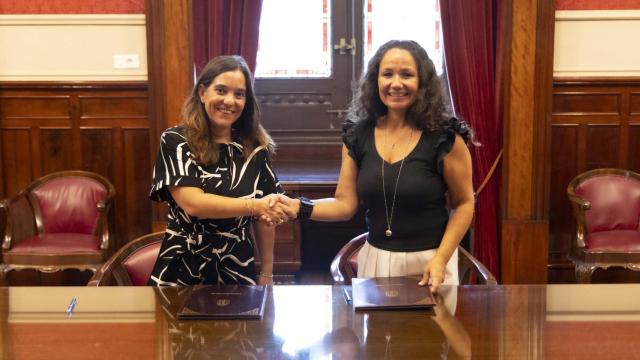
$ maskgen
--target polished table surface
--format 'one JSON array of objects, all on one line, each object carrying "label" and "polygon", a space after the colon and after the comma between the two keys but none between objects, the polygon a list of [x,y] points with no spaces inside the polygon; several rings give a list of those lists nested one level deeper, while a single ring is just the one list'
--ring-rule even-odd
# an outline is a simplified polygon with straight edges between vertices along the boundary
[{"label": "polished table surface", "polygon": [[[264,318],[260,320],[177,321],[175,314],[188,289],[137,287],[22,287],[0,288],[0,335],[2,339],[1,359],[329,359],[427,359],[450,358],[531,359],[638,358],[636,347],[640,340],[640,285],[519,285],[490,287],[476,286],[444,287],[434,311],[386,311],[356,312],[346,303],[341,286],[275,286],[270,288]],[[71,316],[66,313],[70,300],[75,297],[78,302]]]}]

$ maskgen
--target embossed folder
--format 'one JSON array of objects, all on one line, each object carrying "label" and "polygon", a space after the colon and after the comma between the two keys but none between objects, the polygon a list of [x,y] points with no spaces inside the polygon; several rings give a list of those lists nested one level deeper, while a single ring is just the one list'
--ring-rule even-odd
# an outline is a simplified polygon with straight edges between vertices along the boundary
[{"label": "embossed folder", "polygon": [[204,286],[194,286],[192,291],[187,297],[184,303],[177,313],[180,320],[195,319],[215,319],[219,318],[232,319],[261,319],[263,315],[267,292],[267,287],[263,285],[208,285]]},{"label": "embossed folder", "polygon": [[352,279],[352,289],[353,305],[355,310],[382,310],[405,309],[427,309],[431,308],[435,305],[435,301],[430,291],[428,286],[418,286],[419,278],[411,277],[385,277],[383,278],[356,278]]}]

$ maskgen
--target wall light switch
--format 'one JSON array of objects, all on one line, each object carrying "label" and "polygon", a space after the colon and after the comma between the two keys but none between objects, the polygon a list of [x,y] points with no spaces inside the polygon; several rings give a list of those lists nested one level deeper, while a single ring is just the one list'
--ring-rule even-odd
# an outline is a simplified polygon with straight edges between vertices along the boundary
[{"label": "wall light switch", "polygon": [[140,68],[140,58],[139,54],[114,54],[113,57],[113,67],[116,69],[131,69]]}]

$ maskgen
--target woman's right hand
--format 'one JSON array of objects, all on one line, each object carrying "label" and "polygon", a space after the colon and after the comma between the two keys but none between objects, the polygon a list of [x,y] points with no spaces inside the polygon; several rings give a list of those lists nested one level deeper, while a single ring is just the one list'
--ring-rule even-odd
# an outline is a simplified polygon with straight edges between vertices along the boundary
[{"label": "woman's right hand", "polygon": [[255,206],[253,214],[255,217],[271,226],[281,224],[289,220],[285,206],[278,201],[278,194],[271,194],[259,199],[255,199]]}]

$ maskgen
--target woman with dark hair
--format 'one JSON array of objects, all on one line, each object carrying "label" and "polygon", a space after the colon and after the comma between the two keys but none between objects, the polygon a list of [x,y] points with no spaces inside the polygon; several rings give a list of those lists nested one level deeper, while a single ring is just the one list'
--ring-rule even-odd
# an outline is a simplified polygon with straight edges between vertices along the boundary
[{"label": "woman with dark hair", "polygon": [[[260,114],[253,90],[250,72],[244,60],[238,56],[221,56],[213,59],[205,66],[182,110],[183,123],[163,131],[154,171],[150,197],[153,201],[167,201],[169,210],[166,232],[159,254],[147,285],[182,285],[236,283],[245,284],[272,283],[274,229],[269,225],[287,220],[282,204],[276,204],[276,194],[283,192],[270,164],[270,155],[274,147],[273,142],[260,123]],[[266,223],[255,222],[254,230],[261,254],[261,273],[257,275],[254,263],[254,244],[250,228],[253,216],[262,217]]]},{"label": "woman with dark hair", "polygon": [[[473,216],[474,205],[471,158],[466,144],[473,135],[466,123],[450,116],[445,105],[442,88],[434,66],[424,49],[414,41],[402,41],[392,40],[380,47],[370,61],[352,101],[344,128],[341,172],[334,198],[317,200],[280,198],[299,219],[309,218],[322,221],[348,220],[355,214],[360,203],[366,208],[366,220],[369,232],[368,240],[358,255],[358,277],[374,277],[422,275],[419,285],[430,283],[434,293],[442,283],[457,284],[457,246],[469,227]],[[454,212],[450,218],[446,197]]]}]

